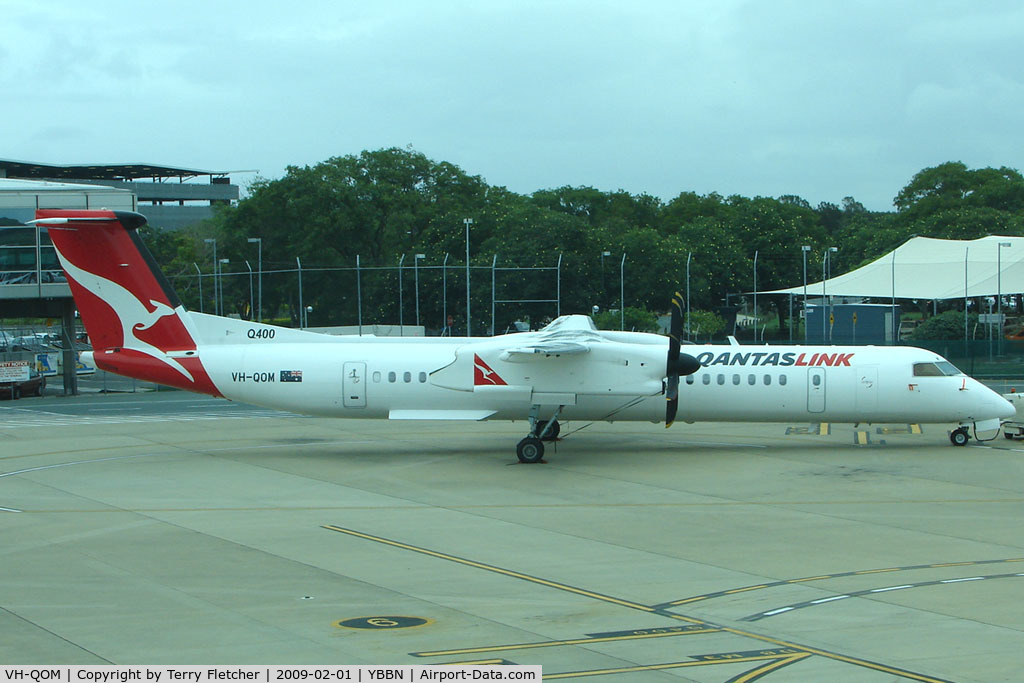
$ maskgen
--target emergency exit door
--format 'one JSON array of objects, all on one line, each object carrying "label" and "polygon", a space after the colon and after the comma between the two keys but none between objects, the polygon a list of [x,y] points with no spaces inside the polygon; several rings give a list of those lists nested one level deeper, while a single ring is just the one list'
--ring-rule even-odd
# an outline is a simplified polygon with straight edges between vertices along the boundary
[{"label": "emergency exit door", "polygon": [[343,369],[343,405],[347,408],[357,408],[366,407],[366,364],[362,362],[345,362]]}]

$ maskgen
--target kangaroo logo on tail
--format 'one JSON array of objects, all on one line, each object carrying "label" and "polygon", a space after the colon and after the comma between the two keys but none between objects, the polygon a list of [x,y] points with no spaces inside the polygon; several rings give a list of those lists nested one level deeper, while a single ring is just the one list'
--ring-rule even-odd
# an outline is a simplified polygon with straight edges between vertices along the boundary
[{"label": "kangaroo logo on tail", "polygon": [[135,213],[86,210],[38,210],[36,223],[48,227],[51,240],[67,276],[77,306],[94,347],[97,367],[122,375],[214,395],[221,395],[200,361],[197,330],[192,319],[135,231],[145,223],[145,217]]},{"label": "kangaroo logo on tail", "polygon": [[109,303],[121,323],[124,347],[133,349],[171,366],[190,382],[195,382],[193,375],[175,359],[168,356],[166,352],[140,339],[136,332],[150,329],[162,318],[176,315],[176,311],[167,304],[150,299],[149,303],[155,310],[150,312],[139,298],[117,283],[84,270],[73,264],[57,249],[58,256],[68,277],[97,297]]}]

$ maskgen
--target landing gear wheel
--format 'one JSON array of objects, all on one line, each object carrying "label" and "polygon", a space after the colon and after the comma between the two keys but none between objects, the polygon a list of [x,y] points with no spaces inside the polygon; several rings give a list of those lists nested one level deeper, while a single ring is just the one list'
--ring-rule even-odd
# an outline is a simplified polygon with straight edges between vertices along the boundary
[{"label": "landing gear wheel", "polygon": [[951,443],[955,446],[965,446],[969,440],[969,434],[966,427],[961,427],[951,432],[950,437]]},{"label": "landing gear wheel", "polygon": [[1004,431],[1004,435],[1005,439],[1010,440],[1014,439],[1014,434],[1010,432],[1006,431]]},{"label": "landing gear wheel", "polygon": [[[551,426],[547,434],[542,437],[538,437],[543,441],[553,441],[557,440],[560,430],[560,423],[556,420],[550,420]],[[538,420],[535,426],[535,434],[542,434],[547,427],[548,421]]]},{"label": "landing gear wheel", "polygon": [[527,464],[537,463],[542,460],[544,453],[544,446],[541,440],[535,437],[526,437],[517,444],[517,456],[520,462]]}]

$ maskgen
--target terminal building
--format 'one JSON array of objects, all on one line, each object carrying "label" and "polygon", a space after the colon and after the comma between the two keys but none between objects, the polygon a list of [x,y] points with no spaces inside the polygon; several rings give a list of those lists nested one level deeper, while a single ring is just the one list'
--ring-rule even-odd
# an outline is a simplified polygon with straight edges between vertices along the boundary
[{"label": "terminal building", "polygon": [[[225,173],[142,164],[80,165],[52,165],[0,159],[0,332],[5,326],[5,319],[60,319],[64,353],[63,368],[65,390],[75,394],[77,386],[73,360],[75,308],[70,290],[45,228],[29,225],[37,209],[105,209],[143,213],[154,228],[166,230],[180,229],[211,217],[218,204],[227,205],[239,199],[239,190]],[[9,349],[0,349],[0,355],[9,355]]]},{"label": "terminal building", "polygon": [[[239,199],[239,187],[231,183],[227,172],[199,170],[139,163],[127,164],[58,165],[0,159],[0,179],[14,179],[102,186],[130,191],[136,197],[138,211],[147,217],[148,223],[157,229],[174,230],[194,224],[211,217],[216,206],[229,204]],[[87,208],[79,206],[49,208]]]}]

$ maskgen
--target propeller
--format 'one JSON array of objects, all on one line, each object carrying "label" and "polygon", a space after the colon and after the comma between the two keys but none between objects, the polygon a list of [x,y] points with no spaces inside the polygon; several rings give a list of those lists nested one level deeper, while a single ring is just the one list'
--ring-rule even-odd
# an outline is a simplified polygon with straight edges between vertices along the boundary
[{"label": "propeller", "polygon": [[669,348],[666,367],[667,382],[666,391],[666,428],[673,424],[678,410],[678,397],[679,377],[695,373],[701,366],[700,362],[692,355],[680,352],[682,332],[682,319],[683,315],[682,306],[683,297],[680,293],[676,292],[672,300],[670,320]]}]

